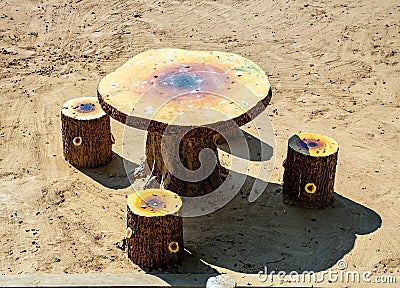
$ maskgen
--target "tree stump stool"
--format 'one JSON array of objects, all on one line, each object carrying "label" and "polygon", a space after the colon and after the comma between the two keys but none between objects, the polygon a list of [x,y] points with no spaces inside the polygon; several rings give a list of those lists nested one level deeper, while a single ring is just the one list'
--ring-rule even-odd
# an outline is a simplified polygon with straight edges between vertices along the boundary
[{"label": "tree stump stool", "polygon": [[312,133],[301,133],[293,136],[289,139],[287,157],[284,163],[283,190],[283,201],[285,203],[306,208],[320,208],[329,206],[333,199],[334,185],[338,151],[338,145],[336,141],[326,136]]},{"label": "tree stump stool", "polygon": [[114,139],[111,133],[110,122],[110,118],[102,109],[96,97],[84,97],[72,99],[64,103],[61,111],[62,129],[63,151],[65,159],[74,166],[81,167],[97,167],[108,163],[112,158],[112,146]]},{"label": "tree stump stool", "polygon": [[180,265],[183,257],[183,223],[182,218],[176,215],[182,205],[181,198],[175,193],[168,190],[160,189],[147,189],[129,195],[127,201],[128,205],[127,212],[127,229],[126,233],[128,258],[137,265],[142,268],[155,269],[164,269]]}]

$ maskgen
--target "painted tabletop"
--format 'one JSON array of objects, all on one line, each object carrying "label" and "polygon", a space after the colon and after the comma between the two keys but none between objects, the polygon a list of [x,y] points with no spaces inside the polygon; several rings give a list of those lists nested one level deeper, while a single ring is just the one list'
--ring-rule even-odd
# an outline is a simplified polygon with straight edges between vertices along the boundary
[{"label": "painted tabletop", "polygon": [[115,71],[104,77],[99,84],[98,89],[99,100],[106,112],[119,121],[144,130],[142,122],[148,120],[155,122],[179,126],[202,126],[227,121],[232,119],[240,126],[251,120],[248,114],[255,116],[262,112],[268,104],[271,97],[271,87],[265,72],[257,65],[250,60],[235,54],[215,51],[194,51],[179,49],[159,49],[145,51],[132,58]]}]

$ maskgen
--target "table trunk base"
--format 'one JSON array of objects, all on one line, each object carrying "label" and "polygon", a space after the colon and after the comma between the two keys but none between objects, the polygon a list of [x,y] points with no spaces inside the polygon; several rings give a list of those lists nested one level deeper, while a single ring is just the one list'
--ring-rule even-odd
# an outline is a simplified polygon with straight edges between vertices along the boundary
[{"label": "table trunk base", "polygon": [[[205,195],[217,189],[224,181],[229,171],[221,165],[218,159],[218,153],[216,144],[212,135],[203,135],[194,137],[192,132],[190,136],[186,135],[182,137],[167,135],[157,132],[148,132],[146,144],[146,160],[152,174],[159,185],[163,185],[164,188],[172,191],[181,196],[189,197],[193,197]],[[191,182],[197,177],[198,173],[194,177],[190,177],[191,172],[197,170],[201,167],[200,154],[203,149],[209,149],[213,152],[203,158],[205,165],[215,163],[215,167],[208,177],[199,181]],[[182,166],[188,170],[176,168]],[[174,156],[179,154],[179,158]],[[162,144],[164,149],[162,150]]]}]

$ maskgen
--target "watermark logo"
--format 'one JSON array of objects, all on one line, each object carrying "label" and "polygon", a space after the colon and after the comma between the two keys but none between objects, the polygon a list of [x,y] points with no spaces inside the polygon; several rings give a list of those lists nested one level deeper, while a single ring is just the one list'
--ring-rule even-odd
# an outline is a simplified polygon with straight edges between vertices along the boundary
[{"label": "watermark logo", "polygon": [[317,273],[313,271],[304,271],[300,272],[296,271],[289,271],[291,272],[270,270],[265,266],[263,271],[259,271],[258,276],[258,280],[261,282],[268,282],[272,283],[276,280],[280,282],[301,283],[313,284],[326,282],[333,283],[397,283],[397,277],[393,275],[375,275],[370,271],[361,271],[347,270],[348,266],[347,262],[341,258],[335,265],[335,269],[330,269],[323,271]]},{"label": "watermark logo", "polygon": [[[275,135],[272,124],[266,112],[255,115],[247,113],[252,107],[249,103],[259,103],[260,95],[256,95],[246,86],[236,79],[221,73],[206,71],[197,71],[194,73],[178,72],[166,78],[159,77],[137,100],[130,114],[133,122],[139,118],[151,121],[142,121],[142,129],[149,131],[155,123],[166,123],[161,141],[161,151],[163,164],[168,172],[165,177],[158,181],[159,188],[168,187],[171,175],[183,181],[196,183],[210,176],[218,163],[215,153],[210,149],[204,148],[198,156],[201,165],[197,170],[191,170],[185,167],[180,158],[179,147],[183,138],[198,126],[215,131],[225,139],[230,154],[229,173],[222,183],[213,191],[205,195],[194,197],[187,197],[181,196],[183,204],[179,214],[183,217],[194,217],[209,214],[219,209],[231,201],[241,190],[247,178],[251,160],[252,151],[245,136],[235,121],[231,119],[232,115],[245,115],[251,119],[245,126],[250,127],[254,138],[264,145],[258,145],[260,158],[257,167],[252,169],[254,180],[249,192],[248,201],[253,203],[266,189],[274,167],[275,157]],[[141,148],[144,152],[145,139],[140,143],[144,144],[139,148],[137,138],[138,132],[130,127],[125,127],[123,138],[123,155],[124,159],[130,160],[131,152]],[[135,177],[129,177],[133,174],[131,161],[124,161],[125,170],[135,192],[144,188],[135,184]],[[147,163],[150,170],[160,169],[159,163]],[[232,130],[238,132],[232,137]],[[225,125],[215,125],[223,121]],[[148,84],[144,83],[143,88]]]}]

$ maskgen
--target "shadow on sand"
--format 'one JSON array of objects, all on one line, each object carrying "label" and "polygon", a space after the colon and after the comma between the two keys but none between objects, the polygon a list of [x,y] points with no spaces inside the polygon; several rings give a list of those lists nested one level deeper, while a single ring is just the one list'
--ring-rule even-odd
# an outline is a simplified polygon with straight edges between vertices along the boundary
[{"label": "shadow on sand", "polygon": [[[134,170],[138,165],[123,158],[119,155],[113,151],[112,161],[105,165],[100,167],[94,168],[84,168],[76,167],[79,171],[85,174],[92,179],[97,182],[108,188],[115,189],[122,189],[130,186],[131,185],[127,174],[127,170],[131,178]],[[132,177],[131,181],[135,179]]]},{"label": "shadow on sand", "polygon": [[263,270],[266,265],[269,271],[273,270],[278,271],[321,271],[331,267],[354,247],[356,235],[368,234],[378,229],[381,225],[381,218],[376,212],[341,195],[335,194],[333,204],[327,208],[314,210],[288,206],[282,203],[282,188],[280,184],[269,183],[263,194],[253,203],[248,203],[246,191],[250,191],[255,179],[251,177],[247,177],[245,184],[241,190],[230,203],[216,212],[200,217],[184,219],[184,227],[185,247],[191,251],[194,255],[186,257],[182,270],[186,272],[198,272],[203,269],[200,259],[217,266],[239,272],[256,273]]},{"label": "shadow on sand", "polygon": [[[243,134],[247,143],[248,151],[249,155],[246,155],[245,150],[239,151],[237,153],[233,153],[233,155],[238,157],[252,161],[265,161],[270,160],[273,154],[273,147],[250,134],[243,130],[239,129]],[[229,149],[229,145],[225,142],[217,147],[225,152],[229,153],[233,152]],[[230,144],[236,144],[239,136],[232,138],[228,140]],[[240,132],[235,133],[239,134]]]}]

